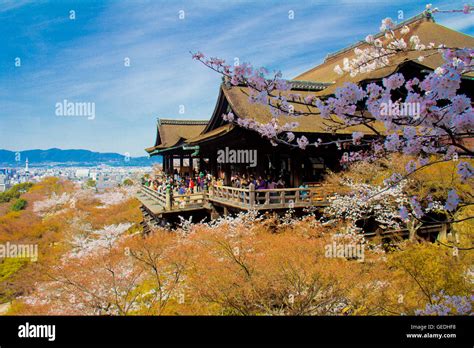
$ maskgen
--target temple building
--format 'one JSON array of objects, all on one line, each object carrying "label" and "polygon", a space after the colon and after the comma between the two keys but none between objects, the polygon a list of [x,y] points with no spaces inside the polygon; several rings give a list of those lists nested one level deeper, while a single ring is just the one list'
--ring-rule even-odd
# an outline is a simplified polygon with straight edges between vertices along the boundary
[{"label": "temple building", "polygon": [[[340,170],[340,159],[350,148],[334,144],[318,148],[310,147],[304,151],[297,148],[281,145],[275,146],[254,131],[242,128],[223,119],[221,115],[232,111],[236,118],[254,120],[260,123],[268,123],[273,117],[268,107],[249,102],[249,88],[245,86],[230,86],[223,83],[220,87],[216,105],[213,113],[208,121],[196,120],[158,120],[156,145],[145,150],[152,156],[157,155],[163,156],[163,168],[166,173],[173,173],[176,169],[180,174],[194,170],[204,170],[224,179],[225,184],[230,184],[230,177],[235,174],[254,174],[260,176],[284,176],[289,187],[296,187],[304,182],[319,182],[327,169],[334,171]],[[334,94],[337,87],[342,86],[347,82],[353,82],[363,86],[369,83],[378,81],[396,72],[403,73],[406,78],[421,77],[442,64],[443,60],[439,53],[428,56],[421,62],[417,60],[421,52],[410,52],[394,56],[389,66],[366,73],[361,73],[352,78],[349,74],[339,75],[333,70],[338,65],[342,66],[344,58],[353,58],[355,48],[362,49],[368,44],[362,41],[328,56],[323,63],[301,74],[291,81],[291,92],[300,95],[302,99],[309,94],[324,99]],[[403,25],[411,28],[404,41],[408,42],[410,36],[417,35],[421,42],[428,43],[432,42],[437,46],[442,43],[450,47],[474,47],[474,38],[437,24],[429,14],[422,14],[396,26],[394,30],[398,32]],[[319,139],[323,142],[349,139],[354,131],[363,132],[366,137],[375,136],[374,131],[366,126],[354,126],[334,131],[328,130],[329,121],[316,115],[293,117],[277,117],[280,125],[290,122],[296,122],[300,125],[292,132],[298,137],[304,134],[311,143]],[[248,163],[219,163],[217,151],[227,149],[235,150],[257,150],[257,166],[252,168]],[[473,89],[473,73],[463,77],[461,92],[471,96]],[[294,110],[300,110],[307,107],[294,103]],[[383,125],[376,125],[377,131],[383,131]],[[382,38],[384,34],[380,33],[373,38]],[[314,106],[311,111],[318,111]]]},{"label": "temple building", "polygon": [[[316,147],[312,146],[303,151],[297,147],[284,145],[273,146],[270,141],[255,131],[238,125],[223,118],[222,115],[232,112],[236,118],[266,124],[274,118],[269,107],[249,102],[249,88],[245,86],[233,86],[225,83],[220,85],[214,111],[208,120],[180,120],[158,119],[156,143],[145,150],[152,156],[159,155],[163,157],[163,171],[169,174],[178,173],[207,172],[224,181],[222,187],[210,187],[208,192],[184,201],[189,202],[185,209],[184,203],[174,204],[166,195],[146,191],[140,200],[151,215],[160,216],[168,212],[175,212],[174,207],[181,211],[188,209],[214,209],[219,206],[228,209],[281,209],[290,207],[323,206],[327,203],[327,193],[317,186],[327,172],[340,170],[343,154],[358,148],[350,142],[342,142],[351,138],[354,132],[362,132],[365,138],[383,136],[383,125],[375,123],[368,127],[364,125],[350,126],[335,130],[334,124],[318,115],[317,108],[307,106],[289,99],[295,111],[311,110],[311,116],[281,116],[276,119],[280,125],[297,121],[298,126],[292,131],[296,137],[305,136],[310,143],[319,142],[331,144]],[[352,77],[348,74],[338,75],[334,70],[337,65],[342,66],[345,59],[355,57],[354,49],[367,47],[365,40],[327,56],[322,63],[291,80],[291,90],[287,93],[296,94],[302,99],[309,95],[324,99],[334,95],[337,88],[349,81],[363,86],[373,82],[380,83],[382,79],[396,72],[402,73],[407,79],[417,77],[421,79],[443,63],[443,59],[437,51],[422,60],[418,59],[420,52],[408,52],[392,57],[388,66]],[[424,13],[396,26],[393,30],[398,34],[403,26],[408,26],[411,31],[403,36],[406,43],[412,35],[417,35],[422,43],[444,44],[449,47],[474,47],[474,38],[436,23],[430,14]],[[251,189],[235,189],[230,186],[232,176],[237,174],[285,179],[285,189],[271,191],[263,189],[259,195]],[[460,93],[472,98],[474,87],[474,74],[470,73],[462,77]],[[298,189],[302,183],[318,191],[311,191],[303,197]],[[373,36],[384,40],[383,32]]]}]

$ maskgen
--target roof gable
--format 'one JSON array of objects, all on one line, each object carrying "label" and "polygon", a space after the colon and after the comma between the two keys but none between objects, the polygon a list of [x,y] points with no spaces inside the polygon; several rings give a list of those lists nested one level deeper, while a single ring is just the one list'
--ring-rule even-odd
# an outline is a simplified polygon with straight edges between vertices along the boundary
[{"label": "roof gable", "polygon": [[156,141],[154,146],[145,150],[150,153],[155,150],[177,146],[190,138],[195,137],[201,133],[209,121],[207,120],[188,120],[166,119],[158,119],[157,126],[157,134]]}]

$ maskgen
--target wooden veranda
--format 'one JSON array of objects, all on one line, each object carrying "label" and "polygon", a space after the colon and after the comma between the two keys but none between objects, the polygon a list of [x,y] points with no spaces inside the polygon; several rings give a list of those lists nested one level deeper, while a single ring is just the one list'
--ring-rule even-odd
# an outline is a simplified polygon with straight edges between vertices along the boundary
[{"label": "wooden veranda", "polygon": [[178,195],[172,193],[169,189],[164,192],[159,192],[151,189],[143,185],[137,197],[146,208],[152,213],[156,215],[171,213],[187,212],[195,210],[206,209],[211,209],[216,205],[237,210],[245,211],[254,210],[263,211],[267,210],[290,209],[316,207],[324,207],[328,205],[330,198],[334,193],[334,187],[317,185],[305,188],[292,188],[264,189],[256,190],[252,183],[248,188],[237,188],[226,186],[212,186],[207,190],[200,192],[189,194]]}]

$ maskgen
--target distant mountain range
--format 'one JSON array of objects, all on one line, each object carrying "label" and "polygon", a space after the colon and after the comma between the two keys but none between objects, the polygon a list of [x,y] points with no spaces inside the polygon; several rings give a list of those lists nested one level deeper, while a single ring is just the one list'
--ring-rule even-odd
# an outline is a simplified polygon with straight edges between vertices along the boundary
[{"label": "distant mountain range", "polygon": [[129,157],[116,153],[103,153],[80,149],[76,149],[64,150],[56,148],[45,150],[36,149],[32,150],[18,151],[18,152],[0,149],[0,165],[7,166],[23,167],[27,158],[31,167],[46,166],[96,166],[102,164],[112,166],[150,166],[156,163],[161,163],[161,157],[156,156],[149,158],[147,156],[139,157]]}]

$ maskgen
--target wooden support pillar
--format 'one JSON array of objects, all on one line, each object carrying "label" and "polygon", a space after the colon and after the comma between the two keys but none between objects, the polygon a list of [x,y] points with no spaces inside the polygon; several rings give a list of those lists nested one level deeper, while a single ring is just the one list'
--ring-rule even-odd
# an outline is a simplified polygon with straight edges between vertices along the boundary
[{"label": "wooden support pillar", "polygon": [[209,188],[207,184],[204,184],[203,189],[204,201],[209,202],[209,197],[212,196],[213,191],[212,190],[212,186],[210,187]]},{"label": "wooden support pillar", "polygon": [[172,174],[174,173],[174,155],[170,155],[169,157],[170,157],[169,161],[170,161],[169,173]]},{"label": "wooden support pillar", "polygon": [[249,204],[252,209],[255,205],[255,185],[252,183],[250,183],[249,188]]},{"label": "wooden support pillar", "polygon": [[211,205],[211,210],[210,214],[211,220],[214,220],[219,218],[219,214],[213,205]]},{"label": "wooden support pillar", "polygon": [[275,177],[278,172],[277,170],[278,162],[279,164],[277,157],[278,157],[278,153],[276,152],[271,152],[271,167],[269,168],[269,172],[273,178],[274,177]]},{"label": "wooden support pillar", "polygon": [[204,166],[204,161],[202,155],[199,155],[199,160],[198,164],[199,168],[198,167],[199,172],[203,172]]},{"label": "wooden support pillar", "polygon": [[169,211],[170,209],[171,211],[172,201],[171,203],[172,197],[171,186],[168,184],[166,188],[166,197],[165,210]]},{"label": "wooden support pillar", "polygon": [[162,163],[163,172],[166,173],[167,171],[167,160],[166,156],[162,156],[162,161],[163,165]]},{"label": "wooden support pillar", "polygon": [[295,183],[294,177],[293,168],[292,158],[290,156],[288,159],[288,169],[287,169],[290,174],[290,187],[294,187]]},{"label": "wooden support pillar", "polygon": [[217,177],[217,160],[216,162],[217,155],[215,151],[210,157],[209,159],[210,163],[210,171],[212,176]]},{"label": "wooden support pillar", "polygon": [[226,163],[224,165],[224,174],[225,176],[224,185],[229,186],[231,186],[231,169],[230,164]]}]

